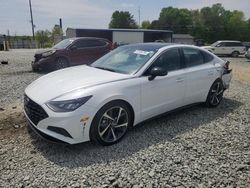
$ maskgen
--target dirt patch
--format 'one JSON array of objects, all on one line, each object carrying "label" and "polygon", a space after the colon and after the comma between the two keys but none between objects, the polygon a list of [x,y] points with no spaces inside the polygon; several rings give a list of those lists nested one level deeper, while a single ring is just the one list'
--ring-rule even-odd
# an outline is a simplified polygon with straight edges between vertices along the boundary
[{"label": "dirt patch", "polygon": [[14,136],[13,135],[13,133],[17,133],[24,129],[24,128],[26,124],[26,120],[23,112],[22,105],[18,102],[16,102],[12,104],[4,107],[0,109],[0,126],[1,136],[6,137],[10,135]]},{"label": "dirt patch", "polygon": [[[243,82],[244,83],[250,84],[250,66],[246,67],[240,66],[236,64],[232,64],[230,65],[233,70],[233,79],[239,81]],[[249,63],[250,65],[250,62]]]}]

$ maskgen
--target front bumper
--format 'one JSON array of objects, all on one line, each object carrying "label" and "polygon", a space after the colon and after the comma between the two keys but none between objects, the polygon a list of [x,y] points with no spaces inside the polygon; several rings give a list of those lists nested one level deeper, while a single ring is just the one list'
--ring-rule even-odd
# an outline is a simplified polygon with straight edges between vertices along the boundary
[{"label": "front bumper", "polygon": [[[93,118],[95,114],[95,108],[89,107],[91,106],[84,105],[75,111],[66,113],[56,113],[52,111],[43,104],[42,108],[47,112],[48,116],[47,118],[41,120],[36,124],[32,121],[27,112],[24,109],[24,113],[28,121],[31,128],[42,137],[48,140],[55,142],[63,143],[74,144],[85,142],[90,140],[89,133],[91,123]],[[83,122],[81,120],[83,116],[88,118],[88,120]]]},{"label": "front bumper", "polygon": [[55,58],[51,56],[48,57],[39,59],[40,60],[36,60],[31,62],[32,70],[35,71],[40,71],[45,70],[43,71],[52,70],[54,68],[55,64]]}]

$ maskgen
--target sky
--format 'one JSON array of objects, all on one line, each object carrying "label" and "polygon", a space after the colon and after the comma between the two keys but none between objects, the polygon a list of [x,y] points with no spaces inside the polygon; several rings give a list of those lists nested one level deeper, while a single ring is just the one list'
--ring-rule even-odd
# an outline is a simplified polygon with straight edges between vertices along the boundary
[{"label": "sky", "polygon": [[[194,0],[31,0],[32,4],[35,31],[47,29],[51,30],[55,24],[59,24],[59,18],[62,18],[63,22],[64,33],[67,27],[76,28],[108,28],[108,25],[111,19],[112,14],[115,10],[124,11],[129,11],[134,17],[137,22],[139,22],[139,15],[138,11],[140,6],[140,13],[141,21],[146,20],[152,21],[159,18],[159,14],[162,8],[170,6],[179,8],[198,9],[206,6],[210,6],[216,3],[221,3],[225,9],[234,10],[236,9],[244,12],[246,19],[250,19],[250,0]],[[29,0],[0,0],[0,34],[7,34],[8,29],[11,35],[32,35],[30,19],[29,4]]]}]

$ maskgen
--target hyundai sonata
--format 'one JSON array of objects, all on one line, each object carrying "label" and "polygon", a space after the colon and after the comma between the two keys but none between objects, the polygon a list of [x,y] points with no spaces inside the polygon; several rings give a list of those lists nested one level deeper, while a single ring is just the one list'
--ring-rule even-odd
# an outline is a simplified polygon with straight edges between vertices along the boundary
[{"label": "hyundai sonata", "polygon": [[51,140],[73,144],[92,140],[104,145],[110,145],[115,143],[122,139],[129,127],[133,126],[145,120],[175,109],[192,104],[203,103],[210,107],[215,107],[219,105],[223,97],[224,90],[228,88],[232,74],[228,63],[213,54],[203,49],[193,46],[173,44],[153,43],[145,43],[143,44],[135,44],[123,46],[116,49],[99,59],[89,66],[85,65],[63,69],[43,76],[32,83],[25,89],[24,106],[24,111],[29,123],[34,130],[44,137]]}]

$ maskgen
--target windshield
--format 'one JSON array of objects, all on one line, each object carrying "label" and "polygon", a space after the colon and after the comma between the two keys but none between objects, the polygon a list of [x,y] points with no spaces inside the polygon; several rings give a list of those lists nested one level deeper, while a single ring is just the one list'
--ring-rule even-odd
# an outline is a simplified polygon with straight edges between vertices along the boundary
[{"label": "windshield", "polygon": [[218,46],[216,45],[220,43],[218,41],[210,45],[213,47],[215,47]]},{"label": "windshield", "polygon": [[90,66],[114,72],[116,72],[126,74],[132,74],[136,72],[156,53],[158,49],[154,47],[150,46],[122,46],[107,54],[95,62]]},{"label": "windshield", "polygon": [[55,45],[55,46],[52,47],[58,49],[63,49],[70,45],[74,40],[72,39],[66,39],[64,40],[63,40]]}]

